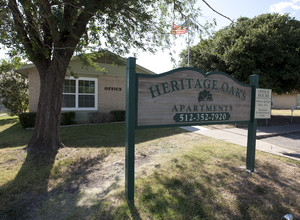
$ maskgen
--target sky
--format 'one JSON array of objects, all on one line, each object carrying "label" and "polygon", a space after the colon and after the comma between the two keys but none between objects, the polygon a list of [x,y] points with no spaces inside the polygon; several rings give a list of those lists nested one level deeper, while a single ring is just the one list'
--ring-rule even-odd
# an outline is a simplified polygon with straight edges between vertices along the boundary
[{"label": "sky", "polygon": [[[252,18],[261,14],[266,13],[270,13],[275,12],[284,14],[285,13],[289,13],[291,17],[294,17],[298,20],[300,20],[300,0],[206,0],[207,3],[211,5],[214,9],[233,20],[235,20],[240,17],[247,17]],[[135,56],[137,59],[137,64],[138,64],[156,73],[161,73],[169,71],[178,66],[171,62],[171,57],[168,50],[163,51],[165,52],[159,51],[155,54],[151,54],[147,52],[139,52]],[[216,31],[230,24],[231,21],[221,16],[214,12],[200,0],[197,1],[202,11],[201,21],[197,21],[203,25],[206,21],[212,22],[214,18],[217,23]],[[176,47],[170,49],[172,50],[176,50],[176,54],[174,54],[174,58],[179,62],[179,54],[182,50],[187,48],[187,34],[177,36],[174,40],[174,43],[176,43]],[[5,51],[0,51],[0,58],[4,58]],[[129,54],[128,57],[135,55],[133,54]],[[197,43],[197,40],[194,41]]]},{"label": "sky", "polygon": [[[206,0],[214,9],[226,16],[235,21],[240,17],[247,17],[252,18],[261,14],[274,12],[283,14],[288,12],[291,17],[294,17],[298,20],[300,20],[300,0]],[[162,52],[160,51],[154,55],[147,53],[140,53],[136,56],[138,64],[156,73],[161,73],[169,71],[176,67],[171,61],[171,58],[168,51]],[[221,16],[214,12],[208,7],[200,0],[198,0],[200,6],[202,10],[203,17],[200,19],[211,21],[216,18],[217,26],[214,30],[218,30],[230,24],[232,22],[227,19]],[[174,58],[178,61],[179,52],[188,47],[184,39],[188,38],[185,36],[179,36],[176,40],[177,47],[176,48],[177,53]]]}]

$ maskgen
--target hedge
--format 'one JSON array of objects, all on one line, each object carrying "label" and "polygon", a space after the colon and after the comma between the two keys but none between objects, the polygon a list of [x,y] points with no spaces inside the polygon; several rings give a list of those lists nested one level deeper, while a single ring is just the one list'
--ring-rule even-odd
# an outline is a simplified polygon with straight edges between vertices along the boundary
[{"label": "hedge", "polygon": [[125,110],[115,110],[110,112],[111,120],[112,122],[125,121]]},{"label": "hedge", "polygon": [[19,119],[21,124],[23,128],[28,128],[33,127],[35,126],[36,112],[31,112],[27,113],[23,113],[19,115]]},{"label": "hedge", "polygon": [[61,125],[70,125],[75,124],[75,112],[62,112],[61,115]]},{"label": "hedge", "polygon": [[[36,112],[30,112],[28,113],[23,113],[19,115],[19,119],[21,124],[23,128],[31,128],[35,126]],[[61,125],[68,125],[75,124],[75,120],[74,122],[75,116],[75,112],[62,112],[61,115]]]}]

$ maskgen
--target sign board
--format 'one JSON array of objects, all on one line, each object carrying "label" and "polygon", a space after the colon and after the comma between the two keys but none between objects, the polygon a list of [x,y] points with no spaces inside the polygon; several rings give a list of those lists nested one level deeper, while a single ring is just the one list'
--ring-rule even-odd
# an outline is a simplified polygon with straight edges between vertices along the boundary
[{"label": "sign board", "polygon": [[[193,68],[182,68],[158,75],[136,74],[136,58],[128,58],[126,70],[126,123],[125,154],[125,191],[126,199],[133,204],[134,200],[135,148],[135,129],[149,127],[162,127],[192,125],[248,122],[248,130],[246,168],[252,172],[254,172],[256,140],[256,133],[257,123],[255,117],[255,93],[259,83],[259,75],[250,75],[250,85],[244,84],[236,80],[226,73],[220,72],[213,72],[205,74],[201,70]],[[259,91],[257,93],[262,100],[262,94],[270,94]],[[265,100],[267,95],[264,95]]]},{"label": "sign board", "polygon": [[265,89],[257,88],[256,90],[255,109],[255,119],[267,119],[271,118],[271,112],[272,94],[272,90],[270,89]]},{"label": "sign board", "polygon": [[137,74],[137,106],[137,127],[158,126],[205,124],[230,123],[246,121],[250,121],[251,97],[251,86],[239,82],[226,73],[218,72],[204,73],[198,70],[189,68],[190,69],[178,69],[164,74],[154,75]]}]

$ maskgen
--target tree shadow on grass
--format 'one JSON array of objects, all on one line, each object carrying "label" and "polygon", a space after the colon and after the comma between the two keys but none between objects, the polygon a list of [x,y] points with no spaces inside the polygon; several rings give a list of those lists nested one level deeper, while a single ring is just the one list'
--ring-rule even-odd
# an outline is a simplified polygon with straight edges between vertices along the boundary
[{"label": "tree shadow on grass", "polygon": [[[79,126],[77,127],[61,127],[61,139],[65,146],[70,147],[82,148],[89,147],[99,148],[102,147],[125,147],[125,124],[104,124],[102,125]],[[21,127],[20,122],[3,131],[0,134],[0,149],[3,148],[23,146],[28,143],[32,134],[32,130],[26,130]],[[178,134],[188,132],[184,130],[179,128],[162,128],[160,129],[152,129],[136,130],[136,144],[159,138]]]},{"label": "tree shadow on grass", "polygon": [[[48,188],[50,173],[56,172],[53,166],[57,152],[46,157],[34,159],[28,154],[15,179],[0,187],[0,195],[1,199],[0,206],[0,213],[1,219],[38,219],[46,214],[51,219],[59,219],[83,217],[92,213],[97,213],[97,210],[101,209],[107,210],[105,216],[109,219],[114,218],[111,214],[110,207],[107,207],[105,199],[100,199],[116,188],[120,180],[118,176],[105,186],[97,186],[105,189],[95,194],[97,202],[94,204],[85,205],[86,194],[90,192],[83,192],[80,187],[89,183],[88,175],[92,172],[91,168],[102,161],[108,155],[103,155],[93,158],[85,158],[77,163],[67,167],[68,169],[60,183],[50,190]],[[125,128],[124,124],[116,124],[114,125],[86,126],[61,129],[61,136],[63,141],[67,146],[84,148],[89,147],[101,148],[104,147],[125,147]],[[30,136],[32,131],[23,130],[18,123],[0,133],[0,140],[6,140],[1,142],[0,148],[21,146],[26,144]],[[179,134],[185,132],[184,130],[178,128],[174,129],[154,129],[137,131],[136,139],[136,143],[139,143],[158,138]],[[139,215],[135,208],[131,206],[131,210],[136,220]],[[24,137],[19,142],[15,142],[17,138],[11,134]],[[102,169],[99,165],[97,169]],[[93,203],[93,201],[88,201],[88,203]]]},{"label": "tree shadow on grass", "polygon": [[26,219],[27,214],[30,212],[32,207],[37,203],[43,199],[47,194],[47,190],[50,172],[54,163],[57,152],[50,152],[45,156],[39,156],[27,155],[26,158],[14,180],[0,187],[0,195],[1,199],[0,206],[0,213],[1,219]]},{"label": "tree shadow on grass", "polygon": [[[79,161],[73,163],[68,166],[68,170],[63,172],[63,177],[59,173],[60,166],[54,165],[56,152],[46,157],[32,160],[30,156],[27,157],[16,177],[14,180],[0,187],[0,195],[1,199],[0,206],[0,212],[1,220],[22,219],[81,219],[88,215],[93,211],[100,206],[105,207],[105,202],[101,203],[101,196],[102,198],[118,186],[115,184],[121,180],[117,177],[110,181],[108,185],[103,186],[99,185],[96,187],[103,188],[107,188],[98,193],[90,193],[89,182],[89,175],[96,171],[93,169],[101,169],[101,162],[110,154],[104,154],[91,158],[84,158]],[[51,181],[58,181],[58,183],[53,185],[50,189],[49,180],[51,175]],[[93,203],[95,199],[99,202],[96,207]],[[105,178],[103,175],[98,178]]]},{"label": "tree shadow on grass", "polygon": [[128,206],[130,211],[131,217],[135,220],[141,220],[141,217],[139,212],[135,205],[136,204],[130,203],[128,201]]},{"label": "tree shadow on grass", "polygon": [[[108,155],[104,154],[103,155],[99,155],[93,158],[84,158],[68,167],[68,171],[64,175],[59,184],[49,190],[48,195],[36,208],[31,214],[30,219],[93,219],[93,213],[97,213],[98,209],[103,211],[102,215],[100,219],[114,219],[109,210],[113,207],[108,206],[106,201],[105,196],[118,187],[120,179],[118,176],[110,177],[107,175],[103,175],[97,171],[105,169],[103,162]],[[99,174],[95,179],[91,180],[91,175],[96,175]]]},{"label": "tree shadow on grass", "polygon": [[[106,124],[104,125],[99,125],[85,126],[79,127],[65,128],[61,129],[61,135],[62,141],[66,146],[71,147],[97,147],[125,147],[125,124]],[[159,129],[148,129],[136,130],[136,134],[135,143],[137,144],[151,140],[174,135],[187,132],[185,130],[178,128],[161,128]]]},{"label": "tree shadow on grass", "polygon": [[[299,219],[300,213],[299,199],[296,195],[300,195],[300,187],[295,178],[288,178],[281,172],[280,167],[269,163],[257,163],[262,171],[256,174],[247,173],[242,169],[224,162],[219,164],[219,168],[212,171],[206,169],[200,165],[200,163],[191,168],[186,167],[182,164],[178,164],[170,176],[167,172],[156,171],[150,178],[139,180],[136,186],[136,212],[142,212],[141,216],[150,216],[154,219],[244,219],[248,220],[253,219],[263,220],[268,219],[281,219],[285,214],[292,213],[295,219]],[[198,179],[194,174],[190,176],[185,174],[191,172],[187,169],[197,169],[201,175]],[[128,218],[131,216],[127,214],[119,207],[119,211],[113,210],[113,213],[119,213],[118,216],[122,216],[120,212]],[[177,163],[174,159],[173,163]]]},{"label": "tree shadow on grass", "polygon": [[[258,159],[256,165],[259,169],[257,173],[244,173],[233,182],[233,184],[228,185],[227,189],[236,196],[237,205],[243,219],[249,220],[252,219],[282,219],[285,214],[292,213],[297,220],[300,216],[299,207],[299,200],[296,195],[300,195],[300,186],[296,179],[292,175],[290,179],[286,174],[282,172],[281,167],[268,162],[261,163]],[[226,166],[224,167],[232,173],[237,173],[241,171],[240,168]]]},{"label": "tree shadow on grass", "polygon": [[13,147],[23,146],[27,144],[28,144],[29,141],[32,134],[32,130],[26,130],[21,127],[20,123],[17,123],[15,124],[1,132],[0,133],[0,149],[4,148]]},{"label": "tree shadow on grass", "polygon": [[19,121],[20,120],[16,117],[12,117],[14,118],[2,119],[0,121],[0,126],[3,126],[9,124],[15,123]]},{"label": "tree shadow on grass", "polygon": [[[216,161],[217,166],[214,170],[206,169],[205,165],[208,159],[202,159],[192,154],[185,156],[186,161],[193,161],[193,166],[187,166],[177,160],[172,160],[175,175],[170,175],[164,171],[155,171],[152,178],[154,182],[150,182],[146,179],[136,185],[136,206],[130,207],[124,205],[120,207],[118,202],[114,205],[104,197],[116,188],[120,180],[117,176],[113,178],[103,175],[98,183],[103,183],[103,179],[108,178],[108,185],[89,185],[89,177],[96,169],[105,170],[101,162],[109,155],[102,155],[92,158],[85,158],[69,166],[62,179],[51,191],[47,188],[49,177],[53,164],[55,156],[49,158],[43,163],[33,165],[30,159],[26,159],[15,180],[0,188],[0,193],[9,190],[15,193],[4,200],[1,195],[0,215],[5,219],[83,219],[87,218],[96,219],[142,219],[143,215],[156,219],[279,219],[291,211],[289,202],[293,203],[293,207],[297,207],[297,200],[294,195],[300,195],[299,188],[292,178],[286,178],[280,171],[280,167],[270,163],[261,163],[257,160],[257,166],[264,171],[257,174],[248,174],[239,168],[226,162],[231,159]],[[138,136],[140,143],[154,137],[160,138],[162,130],[158,129],[156,134],[149,134]],[[291,196],[278,192],[278,188],[288,188],[293,195]],[[237,154],[230,158],[245,163],[245,158]],[[187,174],[191,168],[202,175],[196,176]],[[213,151],[209,149],[203,153],[212,155]],[[31,172],[35,173],[35,177],[29,176]],[[232,207],[227,203],[233,203]],[[101,192],[96,189],[102,188]],[[186,175],[176,175],[182,173]],[[230,197],[230,202],[226,201]],[[294,216],[299,217],[299,214]]]},{"label": "tree shadow on grass", "polygon": [[[1,209],[1,214],[4,219],[38,219],[42,218],[55,219],[64,219],[68,218],[79,219],[96,215],[101,209],[101,219],[114,219],[113,207],[108,207],[105,197],[110,192],[119,187],[119,183],[123,181],[122,174],[111,177],[110,170],[104,173],[108,164],[102,166],[102,162],[110,153],[110,151],[103,151],[104,153],[92,158],[83,158],[68,165],[63,165],[60,167],[67,167],[68,170],[63,171],[64,176],[56,180],[56,176],[60,176],[60,168],[57,164],[53,166],[55,159],[55,155],[45,159],[45,162],[40,161],[33,163],[28,156],[15,179],[0,188],[0,192],[4,192],[7,197]],[[102,131],[98,129],[93,130],[94,126],[86,126],[92,129],[81,129],[82,134],[75,139],[69,142],[76,146],[85,147],[116,147],[125,145],[125,136],[112,139],[111,130],[103,128],[103,135],[99,141],[105,139],[106,141],[94,144],[94,140],[86,145],[82,145],[76,141],[83,139],[81,143],[88,141],[89,137],[101,136],[97,133]],[[179,133],[186,131],[179,129],[166,129],[162,131],[159,129],[155,129],[152,133],[146,130],[141,131],[137,136],[137,142],[142,142]],[[139,214],[137,209],[132,205],[130,209],[135,219],[139,219]],[[118,134],[124,131],[124,126],[112,126],[113,130]],[[51,181],[58,181],[54,188],[49,189],[48,183],[51,172]],[[92,177],[92,179],[100,181],[98,185],[96,182],[91,183],[91,175],[99,174],[99,178]],[[112,163],[109,167],[118,167]],[[119,164],[120,169],[124,169],[123,165]],[[83,131],[88,131],[86,137]],[[74,133],[69,131],[67,136]],[[92,130],[96,133],[88,134]],[[6,192],[11,190],[11,194]],[[112,173],[116,172],[112,169]]]}]

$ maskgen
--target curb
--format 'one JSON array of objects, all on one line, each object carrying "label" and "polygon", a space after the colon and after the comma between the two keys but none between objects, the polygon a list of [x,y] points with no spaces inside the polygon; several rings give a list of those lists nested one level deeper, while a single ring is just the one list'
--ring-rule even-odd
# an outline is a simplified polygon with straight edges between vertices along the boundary
[{"label": "curb", "polygon": [[270,137],[280,136],[283,135],[287,135],[296,133],[300,133],[300,131],[292,131],[290,132],[286,132],[278,133],[266,134],[258,135],[257,134],[256,139],[262,139]]}]

